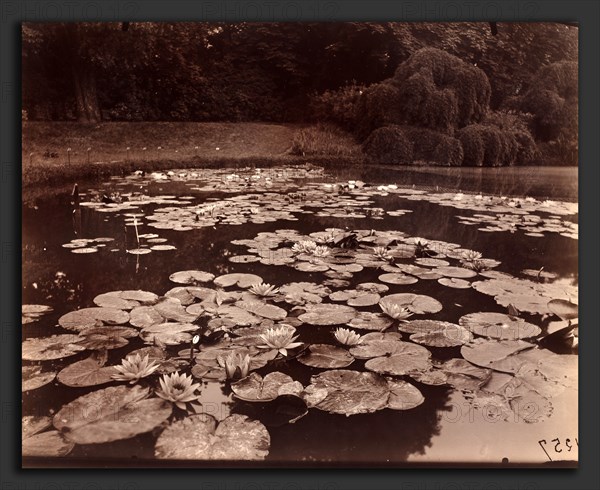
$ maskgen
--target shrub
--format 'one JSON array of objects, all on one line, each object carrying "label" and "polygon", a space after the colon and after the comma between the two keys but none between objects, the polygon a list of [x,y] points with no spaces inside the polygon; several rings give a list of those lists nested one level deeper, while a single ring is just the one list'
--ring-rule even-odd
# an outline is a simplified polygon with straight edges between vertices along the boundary
[{"label": "shrub", "polygon": [[403,132],[401,127],[396,125],[380,127],[372,132],[363,144],[362,149],[364,153],[368,156],[369,160],[375,163],[388,164],[406,164],[412,162],[413,152],[413,145]]},{"label": "shrub", "polygon": [[437,165],[454,166],[461,166],[463,159],[463,151],[461,143],[458,139],[430,129],[411,126],[403,126],[402,129],[407,138],[412,142],[413,148],[413,157],[415,161],[421,161]]},{"label": "shrub", "polygon": [[362,140],[366,138],[374,130],[382,126],[400,123],[402,118],[399,112],[400,102],[400,93],[398,89],[389,82],[381,82],[383,83],[373,84],[364,91],[359,101],[357,112],[358,119],[356,127],[357,136]]},{"label": "shrub", "polygon": [[532,118],[531,114],[522,113],[515,111],[494,111],[488,113],[482,123],[484,125],[494,127],[510,134],[515,141],[508,144],[517,144],[517,152],[513,163],[520,165],[525,165],[531,163],[538,155],[538,151],[537,146],[530,132],[529,128]]},{"label": "shrub", "polygon": [[457,135],[462,144],[464,153],[463,165],[488,166],[495,166],[512,165],[516,163],[519,155],[519,146],[516,136],[510,131],[506,131],[496,127],[477,124],[473,124],[466,127],[460,130]]},{"label": "shrub", "polygon": [[399,112],[407,124],[422,126],[447,132],[482,120],[488,109],[491,91],[489,80],[483,71],[466,62],[441,50],[426,47],[416,52],[405,62],[398,67],[391,81],[400,91],[400,103]]},{"label": "shrub", "polygon": [[358,113],[359,103],[361,96],[366,89],[365,85],[360,85],[353,83],[335,90],[329,90],[319,95],[313,96],[310,102],[312,117],[317,121],[327,121],[332,122],[348,130],[354,130],[358,121]]},{"label": "shrub", "polygon": [[296,132],[293,138],[292,145],[289,152],[294,155],[307,156],[325,155],[344,156],[355,156],[361,152],[358,145],[352,136],[339,128],[329,124],[318,124],[318,125],[302,129]]}]

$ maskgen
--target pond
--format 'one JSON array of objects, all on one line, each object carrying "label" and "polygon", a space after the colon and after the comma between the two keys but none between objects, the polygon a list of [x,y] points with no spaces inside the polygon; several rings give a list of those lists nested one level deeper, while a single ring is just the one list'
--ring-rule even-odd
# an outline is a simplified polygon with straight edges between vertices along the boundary
[{"label": "pond", "polygon": [[576,169],[505,169],[404,170],[359,168],[339,171],[310,167],[200,169],[134,174],[81,185],[75,198],[70,191],[41,194],[23,205],[23,465],[96,466],[253,464],[266,466],[405,465],[451,463],[539,465],[557,461],[578,461],[577,387],[578,217]]}]

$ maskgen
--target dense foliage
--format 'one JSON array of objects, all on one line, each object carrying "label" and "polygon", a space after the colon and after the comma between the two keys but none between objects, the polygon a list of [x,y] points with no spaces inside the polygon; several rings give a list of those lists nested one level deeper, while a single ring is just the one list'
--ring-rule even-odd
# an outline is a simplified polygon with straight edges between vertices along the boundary
[{"label": "dense foliage", "polygon": [[[353,132],[363,141],[374,129],[392,124],[433,130],[450,136],[471,124],[489,126],[488,115],[500,108],[531,115],[526,126],[511,134],[520,146],[513,163],[522,164],[536,158],[543,164],[548,157],[559,163],[575,163],[577,158],[577,27],[556,23],[498,23],[498,32],[493,34],[488,23],[128,23],[40,23],[23,25],[23,112],[28,120],[131,121],[222,121],[331,122]],[[457,152],[454,140],[444,140],[454,153],[443,157],[438,163],[455,164]],[[432,160],[432,150],[415,150],[415,160]]]}]

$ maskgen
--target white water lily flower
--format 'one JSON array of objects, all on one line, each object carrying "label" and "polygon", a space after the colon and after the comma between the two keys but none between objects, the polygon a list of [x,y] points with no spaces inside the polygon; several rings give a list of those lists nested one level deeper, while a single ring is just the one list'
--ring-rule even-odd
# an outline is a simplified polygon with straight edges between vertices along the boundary
[{"label": "white water lily flower", "polygon": [[199,395],[194,392],[200,387],[200,383],[193,383],[193,377],[185,374],[180,374],[179,372],[175,372],[170,375],[163,375],[163,377],[158,380],[162,389],[156,390],[156,395],[175,404],[178,408],[185,409],[185,403],[195,401],[199,398]]},{"label": "white water lily flower", "polygon": [[261,334],[260,337],[265,343],[264,345],[259,345],[258,348],[274,349],[284,356],[287,356],[287,349],[293,349],[302,345],[302,342],[295,342],[298,336],[294,337],[295,329],[292,329],[286,326],[282,326],[277,328],[268,328],[265,334]]},{"label": "white water lily flower", "polygon": [[388,260],[392,258],[392,257],[390,253],[387,249],[386,247],[379,246],[373,248],[373,253],[375,257],[384,260]]},{"label": "white water lily flower", "polygon": [[257,283],[250,286],[249,291],[258,296],[265,297],[271,297],[277,295],[280,289],[268,283]]},{"label": "white water lily flower", "polygon": [[242,355],[238,351],[230,354],[226,357],[218,356],[217,359],[218,364],[225,369],[227,378],[232,380],[235,379],[240,379],[248,376],[250,369],[250,365],[251,359],[249,354]]},{"label": "white water lily flower", "polygon": [[394,303],[388,304],[381,302],[380,301],[379,305],[384,313],[388,316],[396,320],[405,321],[414,314],[407,308],[401,307]]},{"label": "white water lily flower", "polygon": [[142,378],[146,377],[154,373],[159,366],[154,360],[150,361],[147,354],[143,359],[139,353],[134,356],[129,356],[122,360],[122,364],[113,367],[119,372],[116,374],[112,375],[112,378],[118,381],[127,381],[131,384],[134,384]]},{"label": "white water lily flower", "polygon": [[331,252],[329,248],[325,246],[316,246],[313,251],[312,249],[312,254],[316,257],[325,257],[329,256]]},{"label": "white water lily flower", "polygon": [[355,346],[361,343],[363,339],[360,335],[353,331],[349,329],[339,327],[335,330],[334,335],[337,341],[343,345],[348,346]]},{"label": "white water lily flower", "polygon": [[292,251],[297,254],[302,253],[312,253],[312,252],[317,246],[316,242],[315,242],[311,240],[302,240],[302,241],[295,243],[292,247]]},{"label": "white water lily flower", "polygon": [[482,258],[482,254],[473,250],[468,250],[462,253],[462,260],[469,262],[473,262]]}]

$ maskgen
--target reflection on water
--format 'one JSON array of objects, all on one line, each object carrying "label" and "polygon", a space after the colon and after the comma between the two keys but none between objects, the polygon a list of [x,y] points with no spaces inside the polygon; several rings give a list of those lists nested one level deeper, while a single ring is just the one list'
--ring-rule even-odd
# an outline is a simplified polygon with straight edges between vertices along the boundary
[{"label": "reflection on water", "polygon": [[[552,232],[539,239],[519,232],[483,233],[458,221],[457,215],[468,216],[476,213],[422,201],[410,201],[399,195],[373,196],[373,206],[389,210],[404,209],[413,211],[401,216],[369,217],[360,219],[325,217],[302,213],[300,221],[211,227],[182,232],[166,229],[159,232],[176,250],[134,256],[124,251],[135,246],[135,230],[124,224],[122,217],[84,208],[73,218],[68,192],[27,203],[23,210],[23,303],[53,305],[54,311],[26,330],[26,336],[46,336],[56,332],[56,320],[67,311],[92,304],[94,296],[112,290],[142,289],[162,294],[173,286],[167,277],[175,271],[193,269],[209,271],[217,275],[233,272],[250,272],[260,275],[266,283],[279,285],[294,281],[323,281],[321,273],[302,273],[288,267],[228,262],[227,257],[247,253],[244,247],[230,243],[235,239],[256,237],[257,233],[285,228],[298,228],[303,235],[330,227],[354,229],[400,230],[409,235],[456,243],[502,262],[499,270],[518,276],[523,269],[545,270],[556,274],[564,284],[577,284],[577,241]],[[537,441],[577,437],[576,393],[568,393],[554,403],[556,411],[551,419],[534,425],[521,422],[487,422],[479,413],[465,412],[467,405],[461,394],[446,387],[417,384],[426,401],[416,409],[405,411],[383,410],[375,413],[348,417],[313,410],[295,423],[269,428],[271,447],[268,462],[386,463],[451,461],[500,463],[503,457],[515,462],[544,462],[548,460]],[[526,193],[577,199],[573,170],[566,184],[564,169],[479,169],[421,169],[402,172],[403,183],[503,194]],[[423,280],[409,287],[410,292],[433,296],[444,305],[444,309],[430,318],[453,322],[469,311],[505,311],[490,297],[467,290],[444,288],[435,281]],[[74,460],[94,458],[151,458],[156,434],[147,433],[128,440],[89,446],[77,446],[69,457]],[[50,385],[23,394],[23,414],[46,415],[91,390]],[[244,413],[256,409],[234,399],[228,389],[217,383],[202,384],[202,410],[220,420],[231,413]],[[111,237],[115,240],[97,254],[75,255],[61,245],[77,237]],[[194,196],[201,201],[222,195],[218,193],[195,194],[185,184],[164,182],[148,185],[149,193]],[[294,362],[262,368],[261,375],[278,369],[306,385],[319,370]],[[303,325],[298,332],[310,342],[330,342],[330,329]],[[354,178],[390,182],[395,174],[384,170],[362,169]],[[376,281],[380,271],[367,267],[352,278],[355,283]],[[440,360],[460,356],[458,349],[436,349],[434,353]],[[109,350],[109,364],[118,362],[123,355]],[[140,221],[139,234],[156,232]],[[118,191],[139,190],[139,185],[119,186]],[[131,349],[144,346],[140,338],[130,342]],[[66,363],[57,361],[44,366],[61,369]],[[390,292],[405,292],[407,287],[393,285]],[[114,182],[102,187],[107,193],[116,188]],[[87,357],[82,354],[69,359],[68,363]],[[148,215],[157,205],[143,207]],[[567,458],[577,460],[575,449]],[[362,369],[360,360],[351,369]]]}]

